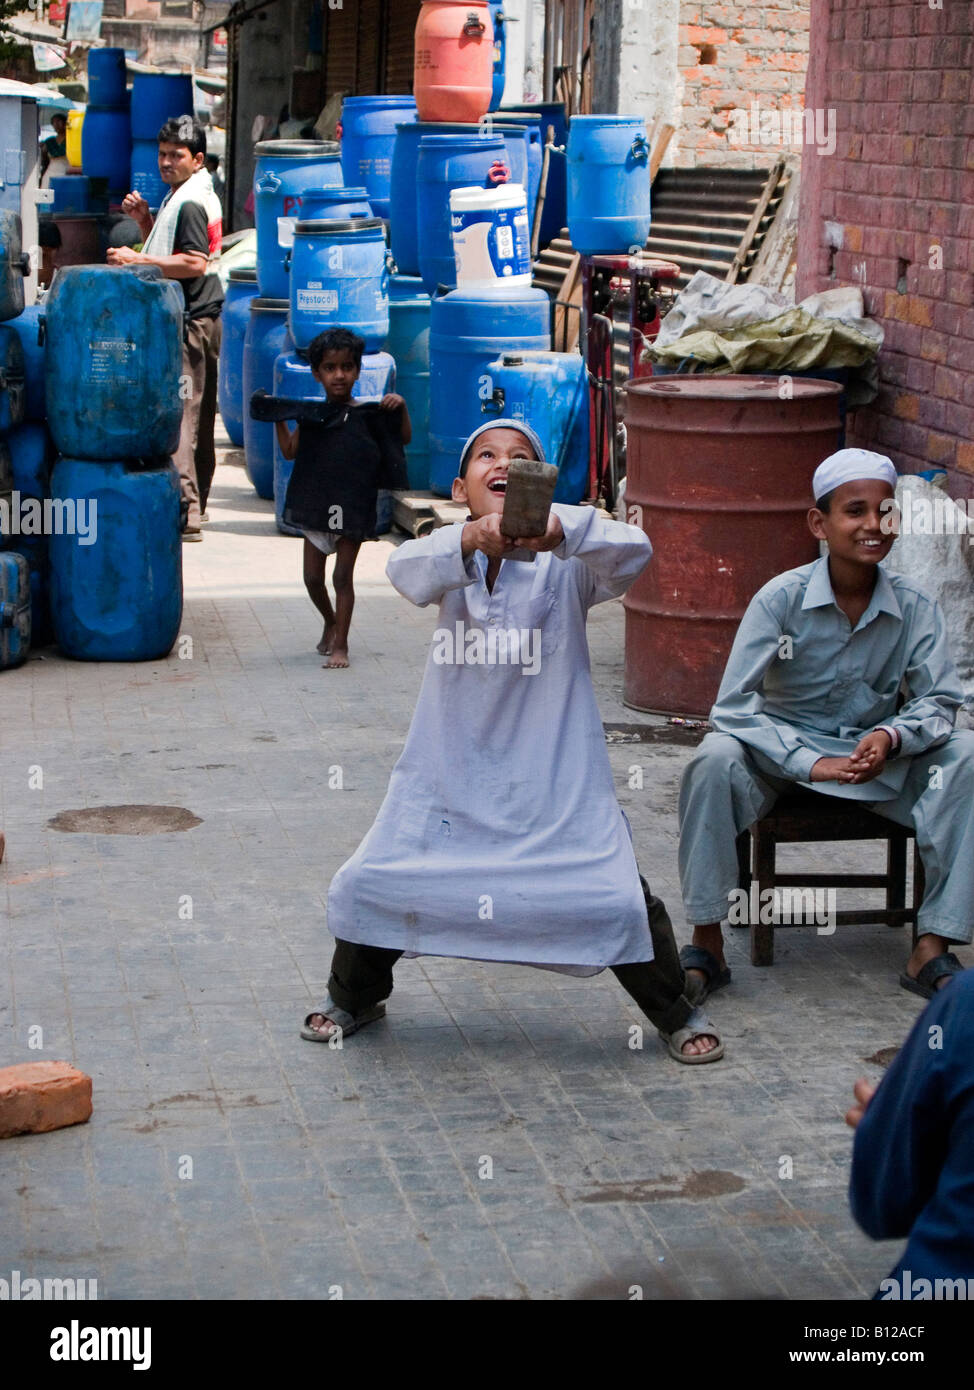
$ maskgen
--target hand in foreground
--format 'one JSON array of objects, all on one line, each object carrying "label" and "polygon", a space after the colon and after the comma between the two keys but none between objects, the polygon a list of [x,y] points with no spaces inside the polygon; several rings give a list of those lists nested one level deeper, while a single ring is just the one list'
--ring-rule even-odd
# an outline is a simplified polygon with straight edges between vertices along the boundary
[{"label": "hand in foreground", "polygon": [[142,260],[141,254],[128,247],[120,247],[116,248],[109,248],[106,254],[107,264],[118,266],[131,264]]},{"label": "hand in foreground", "polygon": [[552,511],[548,518],[548,522],[545,534],[539,537],[519,538],[515,543],[518,547],[538,552],[551,551],[561,544],[565,537],[561,522]]},{"label": "hand in foreground", "polygon": [[848,1110],[845,1117],[845,1121],[851,1128],[855,1129],[863,1117],[865,1111],[877,1088],[876,1084],[871,1083],[865,1078],[859,1078],[856,1082],[853,1089],[857,1103]]},{"label": "hand in foreground", "polygon": [[515,548],[515,542],[500,532],[501,513],[490,513],[479,519],[464,524],[461,546],[463,555],[467,558],[474,550],[479,550],[491,558],[503,558],[506,553]]},{"label": "hand in foreground", "polygon": [[401,395],[394,393],[388,393],[382,397],[380,404],[380,408],[392,411],[400,409],[405,404],[404,399]]}]

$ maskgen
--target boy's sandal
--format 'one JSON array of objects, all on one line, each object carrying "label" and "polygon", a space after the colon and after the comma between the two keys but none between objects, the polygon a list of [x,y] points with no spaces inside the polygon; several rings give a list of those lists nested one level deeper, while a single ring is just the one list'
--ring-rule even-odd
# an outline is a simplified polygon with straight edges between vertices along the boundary
[{"label": "boy's sandal", "polygon": [[704,948],[688,944],[682,947],[679,954],[679,960],[684,972],[691,970],[702,971],[707,978],[703,984],[686,976],[685,996],[692,1004],[700,1004],[712,993],[730,983],[731,979],[731,972],[729,968],[721,968],[713,954]]},{"label": "boy's sandal", "polygon": [[948,951],[927,961],[914,979],[905,972],[900,977],[900,983],[902,987],[927,999],[933,999],[939,990],[935,982],[943,976],[952,977],[963,972],[964,968],[954,953]]},{"label": "boy's sandal", "polygon": [[[692,1065],[714,1062],[724,1057],[724,1046],[716,1027],[701,1009],[694,1008],[685,1025],[668,1035],[659,1030],[659,1037],[667,1045],[671,1058],[682,1063]],[[684,1054],[682,1048],[688,1042],[705,1036],[714,1037],[717,1041],[717,1046],[708,1052],[699,1054]]]},{"label": "boy's sandal", "polygon": [[[301,1032],[301,1037],[314,1042],[327,1043],[336,1036],[338,1029],[343,1039],[367,1024],[385,1016],[386,1010],[385,1003],[379,1003],[354,1015],[336,1005],[329,995],[323,1003],[315,1008],[306,1016]],[[336,1026],[331,1032],[317,1031],[310,1026],[310,1020],[316,1014],[321,1015]]]}]

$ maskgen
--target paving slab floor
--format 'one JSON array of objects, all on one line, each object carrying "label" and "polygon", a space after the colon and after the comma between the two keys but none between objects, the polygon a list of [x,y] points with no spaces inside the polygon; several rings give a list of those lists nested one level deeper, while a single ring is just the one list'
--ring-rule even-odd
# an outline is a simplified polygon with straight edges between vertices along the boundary
[{"label": "paving slab floor", "polygon": [[[300,1040],[299,1023],[324,990],[332,947],[324,916],[328,881],[372,823],[409,724],[436,615],[402,601],[383,575],[391,541],[362,547],[348,671],[325,671],[315,649],[321,629],[300,580],[300,542],[277,534],[271,504],[257,499],[235,454],[223,453],[201,545],[183,546],[186,600],[180,640],[167,660],[131,665],[71,662],[51,646],[1,678],[0,797],[7,852],[0,879],[7,917],[0,944],[0,1063],[66,1058],[93,1076],[95,1112],[88,1124],[0,1145],[3,1263],[23,1276],[97,1279],[99,1298],[551,1299],[652,1297],[865,1299],[893,1264],[898,1247],[874,1245],[853,1226],[846,1198],[851,1135],[842,1122],[857,1075],[881,1076],[876,1056],[900,1044],[921,1004],[896,984],[909,933],[881,927],[779,931],[773,969],[751,968],[746,930],[729,934],[734,982],[709,1005],[727,1041],[725,1062],[691,1069],[671,1061],[640,1015],[610,974],[584,980],[523,968],[427,958],[400,963],[387,1018],[334,1049]],[[676,796],[690,748],[657,720],[621,705],[624,609],[617,601],[594,610],[590,624],[593,671],[605,723],[661,727],[660,742],[609,744],[620,799],[631,821],[641,868],[670,908],[680,941],[689,938],[678,895]],[[192,829],[138,835],[56,831],[48,824],[59,812],[119,804],[184,807],[200,820]],[[809,870],[879,861],[879,846],[816,847],[800,853]]]}]

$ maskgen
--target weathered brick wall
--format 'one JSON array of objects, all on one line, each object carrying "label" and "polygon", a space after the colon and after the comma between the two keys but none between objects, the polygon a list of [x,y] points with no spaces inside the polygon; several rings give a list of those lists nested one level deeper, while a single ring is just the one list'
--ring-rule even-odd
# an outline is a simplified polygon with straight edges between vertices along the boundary
[{"label": "weathered brick wall", "polygon": [[943,0],[943,8],[884,0],[812,0],[813,49],[805,104],[836,110],[837,149],[831,158],[805,156],[799,266],[799,294],[844,284],[862,285],[868,313],[881,322],[887,336],[880,360],[881,392],[873,406],[855,413],[850,441],[888,453],[903,472],[945,466],[954,496],[974,496],[974,39],[974,7],[966,0]]},{"label": "weathered brick wall", "polygon": [[[775,110],[801,110],[808,53],[810,0],[773,0],[752,4],[721,2],[703,5],[681,0],[678,61],[682,83],[680,126],[676,140],[676,164],[686,166],[754,168],[767,166],[782,150],[749,139],[740,143],[729,128],[734,109],[751,111],[753,103]],[[800,153],[800,147],[789,146],[784,152]]]}]

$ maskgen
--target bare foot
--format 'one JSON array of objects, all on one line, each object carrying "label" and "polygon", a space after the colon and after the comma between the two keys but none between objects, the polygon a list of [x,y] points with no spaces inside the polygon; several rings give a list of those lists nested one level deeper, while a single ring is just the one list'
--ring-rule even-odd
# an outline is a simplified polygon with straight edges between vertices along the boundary
[{"label": "bare foot", "polygon": [[347,648],[334,646],[328,654],[329,659],[323,664],[323,669],[340,669],[349,667],[349,660]]},{"label": "bare foot", "polygon": [[335,625],[326,623],[324,627],[322,637],[316,648],[317,652],[322,655],[326,655],[330,654],[334,639]]},{"label": "bare foot", "polygon": [[714,1035],[706,1034],[686,1042],[681,1049],[682,1055],[701,1055],[715,1050],[718,1045],[718,1040]]}]

